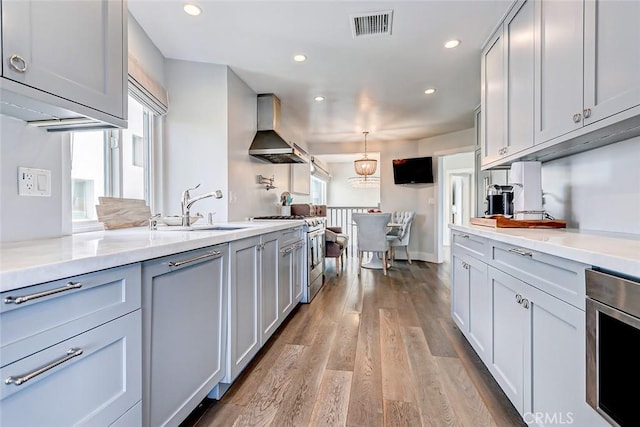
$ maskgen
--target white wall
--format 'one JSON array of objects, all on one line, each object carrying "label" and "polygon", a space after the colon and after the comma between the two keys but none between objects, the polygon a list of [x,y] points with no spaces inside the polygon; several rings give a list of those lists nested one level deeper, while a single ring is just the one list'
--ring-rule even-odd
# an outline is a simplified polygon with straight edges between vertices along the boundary
[{"label": "white wall", "polygon": [[200,212],[206,217],[209,212],[216,212],[214,219],[220,221],[227,221],[227,136],[227,66],[208,64],[176,60],[166,60],[165,67],[167,90],[171,95],[169,111],[165,119],[165,137],[163,149],[164,194],[162,213],[166,215],[179,215],[182,191],[201,183],[200,188],[191,192],[191,197],[221,189],[224,195],[223,199],[208,198],[197,202],[191,207],[191,213]]},{"label": "white wall", "polygon": [[[353,162],[332,162],[327,165],[331,178],[327,186],[327,205],[334,207],[377,207],[380,202],[380,188],[354,188],[349,184],[348,179],[356,175]],[[374,176],[379,177],[380,173],[378,168]]]},{"label": "white wall", "polygon": [[[63,135],[56,133],[51,133],[29,126],[23,121],[0,114],[0,174],[1,178],[0,195],[0,241],[4,242],[54,237],[69,233],[70,229],[70,217],[63,218],[63,204],[68,202],[70,211],[70,198],[68,189],[62,189],[63,175],[71,176],[68,164],[63,162],[63,147],[67,147],[65,154],[69,158],[68,144],[63,144]],[[18,166],[51,170],[51,197],[38,197],[18,196],[17,187]]]},{"label": "white wall", "polygon": [[568,157],[542,164],[542,185],[544,196],[544,209],[550,212],[554,217],[567,220],[568,227],[589,230],[640,234],[640,136],[631,139]]},{"label": "white wall", "polygon": [[164,57],[160,51],[153,43],[146,33],[130,12],[128,15],[128,48],[129,54],[133,56],[143,66],[146,73],[166,88],[165,83]]}]

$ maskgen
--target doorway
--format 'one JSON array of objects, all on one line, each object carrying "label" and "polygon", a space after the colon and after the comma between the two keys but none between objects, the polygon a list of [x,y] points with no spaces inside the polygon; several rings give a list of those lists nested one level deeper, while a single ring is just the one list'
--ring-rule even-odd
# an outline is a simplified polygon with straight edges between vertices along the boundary
[{"label": "doorway", "polygon": [[443,257],[449,257],[450,235],[449,224],[468,224],[474,212],[475,200],[475,182],[474,178],[475,170],[475,153],[472,151],[439,156],[440,179],[443,184],[440,189],[440,210],[439,214],[440,220],[439,227],[440,231],[439,252]]}]

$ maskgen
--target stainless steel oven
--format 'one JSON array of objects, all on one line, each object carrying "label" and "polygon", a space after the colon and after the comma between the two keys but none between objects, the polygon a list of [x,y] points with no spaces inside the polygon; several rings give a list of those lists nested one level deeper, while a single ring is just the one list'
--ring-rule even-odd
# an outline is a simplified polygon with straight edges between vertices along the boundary
[{"label": "stainless steel oven", "polygon": [[637,426],[640,419],[640,408],[637,389],[640,384],[640,282],[601,271],[587,270],[586,275],[586,343],[587,347],[586,364],[586,383],[587,403],[591,406],[614,426]]},{"label": "stainless steel oven", "polygon": [[309,303],[317,293],[323,285],[324,275],[325,241],[325,230],[323,226],[322,228],[311,229],[307,234],[308,262],[308,288],[306,294],[303,298],[303,302]]}]

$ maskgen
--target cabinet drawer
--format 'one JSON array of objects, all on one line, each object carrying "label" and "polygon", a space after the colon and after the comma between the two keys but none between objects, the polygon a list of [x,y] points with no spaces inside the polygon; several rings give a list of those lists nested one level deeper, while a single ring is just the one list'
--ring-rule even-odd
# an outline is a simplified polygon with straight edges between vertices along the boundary
[{"label": "cabinet drawer", "polygon": [[482,237],[457,231],[452,231],[452,246],[454,250],[461,250],[465,253],[479,259],[483,260],[487,258],[488,248],[488,240]]},{"label": "cabinet drawer", "polygon": [[489,262],[495,267],[525,282],[583,310],[585,305],[585,270],[588,266],[584,264],[513,245],[509,245],[499,242],[491,242],[491,258]]},{"label": "cabinet drawer", "polygon": [[288,246],[287,245],[298,241],[303,239],[303,235],[302,226],[297,227],[281,231],[279,235],[280,247]]},{"label": "cabinet drawer", "polygon": [[[52,346],[0,369],[1,386],[0,401],[0,426],[68,426],[81,424],[92,425],[110,425],[141,400],[141,317],[139,310]],[[60,361],[69,351],[81,349],[82,353],[63,362],[52,368],[32,377],[20,385],[7,381],[10,377],[21,378]]]},{"label": "cabinet drawer", "polygon": [[[41,349],[45,341],[52,344],[61,341],[135,310],[141,307],[141,272],[139,263],[124,266],[5,292],[0,295],[0,321],[2,325],[2,334],[0,334],[0,367]],[[32,297],[25,300],[17,299],[21,297]]]}]

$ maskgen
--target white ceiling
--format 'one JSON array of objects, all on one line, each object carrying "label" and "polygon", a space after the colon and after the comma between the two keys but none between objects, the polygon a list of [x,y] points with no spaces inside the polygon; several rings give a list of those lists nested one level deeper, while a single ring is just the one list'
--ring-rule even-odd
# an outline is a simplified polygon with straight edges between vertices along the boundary
[{"label": "white ceiling", "polygon": [[[282,100],[282,114],[302,132],[307,143],[361,142],[363,129],[370,131],[369,141],[414,140],[473,127],[473,111],[480,101],[480,48],[511,4],[511,0],[429,1],[283,1],[226,1],[198,0],[203,12],[199,17],[190,17],[182,11],[183,1],[128,0],[129,9],[165,57],[170,58],[227,65],[257,93],[274,93]],[[381,11],[393,9],[393,35],[354,39],[351,32],[350,14]],[[457,49],[444,49],[444,42],[453,38],[462,40]],[[296,53],[304,53],[309,59],[303,63],[295,63],[292,58]],[[424,90],[430,87],[438,89],[434,95],[425,95]],[[327,99],[320,104],[312,99],[319,94]]]}]

